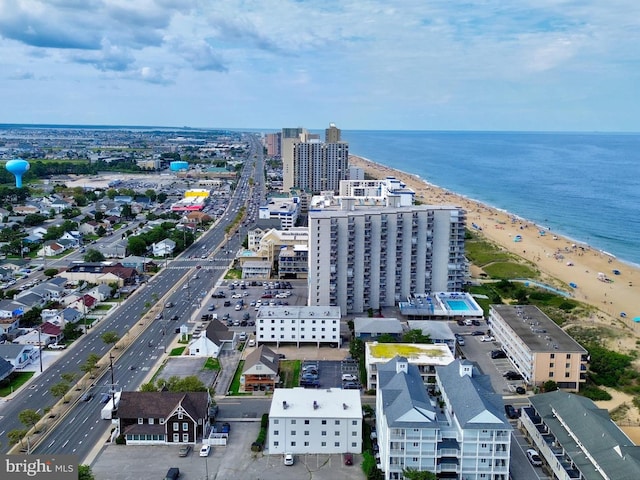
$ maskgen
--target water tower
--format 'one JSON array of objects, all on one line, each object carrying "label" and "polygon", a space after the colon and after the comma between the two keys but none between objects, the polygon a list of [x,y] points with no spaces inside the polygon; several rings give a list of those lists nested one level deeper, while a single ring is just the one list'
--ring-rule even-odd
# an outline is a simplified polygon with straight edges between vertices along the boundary
[{"label": "water tower", "polygon": [[17,189],[22,187],[22,177],[25,172],[29,170],[30,164],[26,160],[18,159],[14,159],[9,161],[5,164],[5,169],[15,176],[16,185]]}]

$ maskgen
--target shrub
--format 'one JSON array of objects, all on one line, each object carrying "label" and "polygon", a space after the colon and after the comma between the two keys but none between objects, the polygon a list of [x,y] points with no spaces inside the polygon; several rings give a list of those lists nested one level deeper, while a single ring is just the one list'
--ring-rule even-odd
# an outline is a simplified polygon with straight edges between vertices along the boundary
[{"label": "shrub", "polygon": [[124,435],[122,434],[121,434],[116,437],[115,442],[118,445],[125,445],[126,443],[126,439]]}]

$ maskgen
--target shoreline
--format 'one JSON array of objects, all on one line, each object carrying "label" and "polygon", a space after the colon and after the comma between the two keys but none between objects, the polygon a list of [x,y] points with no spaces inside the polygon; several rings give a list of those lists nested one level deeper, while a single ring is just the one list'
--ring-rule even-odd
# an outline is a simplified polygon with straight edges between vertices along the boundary
[{"label": "shoreline", "polygon": [[[574,239],[504,210],[440,187],[415,174],[399,170],[357,155],[349,155],[349,164],[363,168],[367,175],[376,179],[394,175],[415,191],[415,200],[423,204],[441,205],[448,204],[464,209],[467,215],[466,222],[468,228],[513,254],[525,260],[540,271],[542,281],[556,287],[561,283],[561,289],[571,293],[571,298],[590,305],[598,311],[588,320],[610,326],[616,321],[634,332],[634,343],[640,327],[633,319],[640,316],[640,307],[636,300],[640,295],[640,266],[617,258],[613,255],[579,240]],[[575,284],[577,288],[571,288],[569,284]],[[522,237],[516,241],[516,235]],[[618,270],[619,276],[613,273]]]}]

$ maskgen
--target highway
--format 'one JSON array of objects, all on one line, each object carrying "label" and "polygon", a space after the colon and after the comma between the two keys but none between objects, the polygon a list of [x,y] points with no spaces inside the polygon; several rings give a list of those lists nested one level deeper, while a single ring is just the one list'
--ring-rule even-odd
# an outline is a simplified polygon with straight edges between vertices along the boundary
[{"label": "highway", "polygon": [[[19,411],[33,409],[43,413],[44,408],[57,402],[49,390],[52,385],[59,382],[61,373],[72,372],[82,375],[80,368],[91,352],[103,357],[109,349],[99,336],[106,331],[113,331],[126,338],[131,327],[141,322],[149,304],[154,305],[147,321],[148,326],[114,363],[113,375],[116,389],[133,390],[138,388],[175,336],[175,328],[188,321],[197,309],[199,304],[220,278],[232,259],[228,252],[237,252],[246,233],[246,226],[237,234],[225,239],[225,228],[232,222],[241,206],[248,203],[250,193],[248,179],[253,176],[259,203],[264,196],[263,153],[261,142],[253,135],[247,135],[250,145],[250,152],[244,165],[236,188],[225,213],[214,227],[204,234],[177,258],[173,260],[105,319],[101,321],[86,335],[77,340],[59,359],[10,400],[0,405],[0,435],[3,452],[10,449],[5,435],[11,430],[25,428],[18,420]],[[101,392],[109,392],[112,373],[108,370],[96,380],[91,388],[96,397],[89,401],[78,400],[52,432],[31,451],[37,453],[74,454],[84,458],[97,442],[101,441],[112,424],[100,418],[100,410],[104,405],[99,400]],[[171,300],[175,305],[171,308],[164,308],[165,302]],[[153,320],[157,312],[164,312],[161,320]],[[178,321],[169,320],[174,314],[180,317]],[[109,237],[99,241],[109,243]],[[210,257],[202,260],[201,255]],[[188,282],[188,288],[181,288]]]}]

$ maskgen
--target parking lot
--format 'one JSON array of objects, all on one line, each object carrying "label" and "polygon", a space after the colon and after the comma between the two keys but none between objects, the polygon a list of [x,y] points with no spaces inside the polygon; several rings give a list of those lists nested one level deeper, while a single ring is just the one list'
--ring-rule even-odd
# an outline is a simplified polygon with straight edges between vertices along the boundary
[{"label": "parking lot", "polygon": [[259,433],[259,422],[231,422],[231,430],[227,447],[214,446],[209,457],[198,457],[199,444],[185,457],[178,457],[178,446],[137,446],[109,445],[105,447],[92,465],[93,471],[97,480],[120,480],[163,479],[169,467],[178,467],[180,471],[180,480],[188,480],[214,478],[218,480],[263,479],[297,480],[301,478],[311,478],[315,480],[356,479],[364,479],[361,467],[362,455],[354,455],[354,466],[344,466],[341,455],[295,455],[293,466],[285,466],[281,455],[270,456],[265,452],[257,453],[251,452],[250,446]]}]

